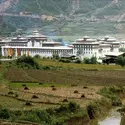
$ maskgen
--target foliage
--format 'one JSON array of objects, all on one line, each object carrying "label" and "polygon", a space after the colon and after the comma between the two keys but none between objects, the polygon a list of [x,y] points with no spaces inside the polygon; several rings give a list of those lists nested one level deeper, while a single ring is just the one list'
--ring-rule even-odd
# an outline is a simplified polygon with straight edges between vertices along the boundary
[{"label": "foliage", "polygon": [[14,110],[10,111],[10,114],[8,109],[0,109],[0,118],[5,119],[11,119],[12,122],[15,121],[19,120],[32,122],[35,123],[39,123],[43,125],[64,125],[66,121],[66,120],[70,119],[72,114],[74,113],[74,118],[76,114],[77,115],[79,116],[82,115],[82,116],[87,115],[85,112],[85,110],[79,110],[79,105],[75,104],[77,103],[71,102],[67,105],[63,105],[59,107],[55,108],[52,108],[44,110],[39,109],[29,110],[21,110],[23,111]]},{"label": "foliage", "polygon": [[0,119],[9,119],[10,115],[9,110],[5,109],[1,107],[0,108]]},{"label": "foliage", "polygon": [[125,52],[125,48],[120,48],[119,51],[121,52]]},{"label": "foliage", "polygon": [[125,65],[125,57],[121,56],[120,55],[117,59],[116,63],[122,67],[124,67]]},{"label": "foliage", "polygon": [[79,59],[78,59],[74,62],[80,64],[83,62]]},{"label": "foliage", "polygon": [[[106,87],[102,89],[101,89],[99,93],[104,96],[110,99],[111,99],[112,103],[113,106],[117,106],[121,105],[121,100],[117,94],[117,91],[118,93],[119,89],[124,89],[122,88],[117,89],[119,88],[117,87]],[[120,90],[122,91],[124,90]]]},{"label": "foliage", "polygon": [[84,58],[84,61],[82,61],[86,64],[97,64],[97,58],[93,56],[89,59],[90,58]]},{"label": "foliage", "polygon": [[19,58],[16,60],[16,62],[17,66],[22,68],[35,69],[40,69],[40,66],[38,62],[33,58],[29,56],[23,56]]},{"label": "foliage", "polygon": [[[89,103],[87,107],[87,111],[90,119],[94,119],[99,116],[100,116],[100,113],[103,117],[103,113],[104,115],[107,110],[109,108],[112,106],[111,103],[112,102],[108,100],[110,99],[104,98],[99,99],[101,100],[97,100]],[[105,109],[106,111],[104,111]]]},{"label": "foliage", "polygon": [[97,64],[97,58],[93,56],[92,56],[90,60],[91,64]]},{"label": "foliage", "polygon": [[71,61],[70,59],[60,59],[59,62],[68,63],[72,62]]},{"label": "foliage", "polygon": [[57,59],[58,60],[60,58],[58,54],[53,54],[53,59]]},{"label": "foliage", "polygon": [[39,59],[41,59],[41,56],[39,55],[35,55],[34,58]]}]

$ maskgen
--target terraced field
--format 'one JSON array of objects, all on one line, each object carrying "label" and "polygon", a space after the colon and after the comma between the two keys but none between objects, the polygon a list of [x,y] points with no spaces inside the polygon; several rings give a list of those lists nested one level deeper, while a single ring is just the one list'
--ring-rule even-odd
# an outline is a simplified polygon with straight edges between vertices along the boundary
[{"label": "terraced field", "polygon": [[125,71],[117,70],[111,70],[113,71],[107,70],[91,70],[93,71],[86,70],[79,70],[75,69],[69,70],[66,69],[62,70],[21,70],[14,68],[10,68],[5,74],[5,78],[12,82],[22,82],[26,83],[28,82],[49,83],[64,84],[69,85],[73,84],[82,85],[114,85],[118,84],[123,85],[125,84]]}]

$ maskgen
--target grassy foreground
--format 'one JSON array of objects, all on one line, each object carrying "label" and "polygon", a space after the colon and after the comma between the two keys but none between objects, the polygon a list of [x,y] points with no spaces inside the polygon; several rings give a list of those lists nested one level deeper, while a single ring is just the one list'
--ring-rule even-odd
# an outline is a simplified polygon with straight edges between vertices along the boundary
[{"label": "grassy foreground", "polygon": [[[125,84],[125,73],[124,69],[119,66],[96,65],[74,64],[61,63],[54,60],[37,60],[40,65],[43,68],[39,69],[19,68],[14,64],[10,63],[0,64],[0,106],[1,104],[0,112],[0,119],[6,119],[13,122],[18,122],[23,121],[25,125],[27,121],[29,125],[37,123],[37,124],[50,125],[61,125],[69,123],[69,125],[73,121],[74,124],[77,125],[76,119],[74,122],[74,117],[84,117],[82,122],[79,118],[80,124],[81,125],[86,122],[86,124],[90,122],[90,119],[95,119],[101,111],[102,108],[107,108],[107,106],[116,105],[121,105],[121,98],[119,97],[119,93],[124,93],[124,87],[120,87]],[[6,113],[7,117],[2,118],[1,113]],[[72,106],[75,107],[72,112]],[[46,114],[43,118],[42,114]],[[69,105],[71,106],[69,109]],[[7,113],[10,112],[10,114]]]}]

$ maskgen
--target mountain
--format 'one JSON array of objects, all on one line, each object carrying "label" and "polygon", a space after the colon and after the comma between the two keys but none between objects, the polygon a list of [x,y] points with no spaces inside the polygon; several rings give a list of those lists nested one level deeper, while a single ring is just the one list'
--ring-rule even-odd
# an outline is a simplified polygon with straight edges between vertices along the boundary
[{"label": "mountain", "polygon": [[[10,25],[15,28],[20,28],[26,31],[36,28],[48,35],[93,35],[91,36],[100,35],[115,35],[124,34],[125,30],[125,0],[0,0],[0,5],[5,6],[4,7],[4,9],[0,6],[0,10],[5,11],[1,13],[3,14],[3,19],[6,24]],[[6,4],[2,4],[5,3],[6,1]]]}]

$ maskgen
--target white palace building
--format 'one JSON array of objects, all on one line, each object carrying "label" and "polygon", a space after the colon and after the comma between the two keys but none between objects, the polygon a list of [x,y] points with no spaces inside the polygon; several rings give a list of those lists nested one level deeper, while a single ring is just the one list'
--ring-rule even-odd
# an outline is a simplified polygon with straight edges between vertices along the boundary
[{"label": "white palace building", "polygon": [[21,56],[25,54],[26,55],[32,56],[39,55],[42,57],[52,57],[54,53],[55,54],[58,54],[59,56],[70,55],[75,55],[80,58],[82,59],[86,57],[91,58],[92,56],[96,56],[98,60],[99,60],[107,55],[114,55],[119,53],[120,42],[116,40],[116,38],[109,37],[107,36],[101,39],[90,39],[90,38],[86,36],[81,39],[78,39],[74,42],[73,42],[71,46],[61,46],[61,44],[52,40],[47,40],[49,39],[45,36],[40,34],[39,33],[38,31],[34,31],[33,34],[25,37],[19,37],[8,39],[10,38],[2,39],[0,40],[0,44],[2,52],[2,56],[8,56],[17,57]]},{"label": "white palace building", "polygon": [[86,36],[81,39],[77,39],[76,42],[72,43],[74,47],[73,52],[75,54],[76,54],[82,58],[88,57],[89,58],[93,57],[91,56],[96,56],[98,61],[107,55],[115,55],[116,53],[118,54],[119,52],[120,42],[118,42],[115,38],[109,37],[107,36],[101,39],[90,39],[90,38]]},{"label": "white palace building", "polygon": [[60,56],[66,54],[64,53],[73,54],[73,48],[66,46],[60,46],[62,45],[58,42],[56,42],[52,40],[47,40],[49,39],[45,36],[40,34],[39,33],[38,31],[34,31],[32,35],[27,36],[23,38],[24,37],[19,37],[8,39],[2,39],[0,42],[0,44],[2,52],[2,56],[7,56],[18,57],[23,55],[27,55],[31,56],[40,55],[42,57],[52,57],[54,53],[55,54],[58,54]]}]

